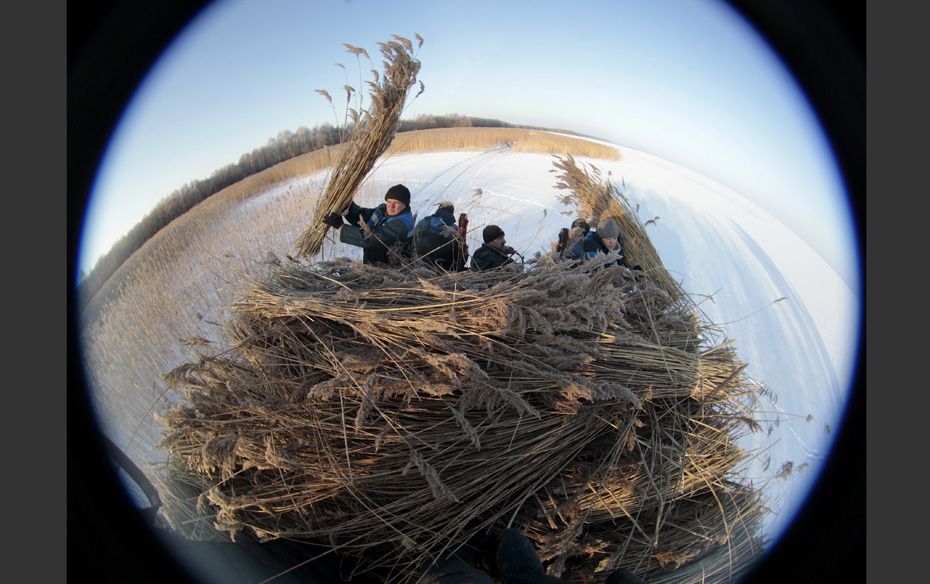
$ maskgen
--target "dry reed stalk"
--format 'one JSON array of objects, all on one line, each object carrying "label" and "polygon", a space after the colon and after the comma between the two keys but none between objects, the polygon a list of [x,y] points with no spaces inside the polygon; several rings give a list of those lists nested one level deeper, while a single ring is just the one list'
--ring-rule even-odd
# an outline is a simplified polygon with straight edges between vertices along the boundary
[{"label": "dry reed stalk", "polygon": [[699,561],[721,582],[757,554],[758,493],[730,481],[747,456],[733,442],[747,427],[747,404],[753,394],[731,347],[709,344],[693,306],[655,286],[633,280],[626,268],[542,261],[529,270],[436,274],[414,266],[405,271],[342,261],[314,265],[284,264],[244,293],[227,328],[228,348],[168,373],[166,383],[185,389],[187,401],[161,415],[172,475],[179,483],[167,514],[177,529],[202,535],[208,525],[231,537],[286,538],[326,543],[357,562],[356,571],[378,569],[391,581],[412,580],[444,551],[455,549],[477,534],[511,524],[524,530],[538,545],[550,571],[578,582],[603,581],[609,567],[625,566],[643,575],[686,574]]},{"label": "dry reed stalk", "polygon": [[678,299],[684,294],[680,286],[671,276],[663,265],[642,224],[626,197],[620,189],[609,177],[603,178],[596,167],[589,165],[587,169],[575,161],[574,157],[570,155],[556,156],[553,172],[557,174],[557,188],[572,191],[563,197],[563,202],[576,204],[579,216],[593,221],[594,226],[601,218],[612,217],[617,220],[624,240],[624,254],[629,264],[641,266],[650,280],[674,299]]},{"label": "dry reed stalk", "polygon": [[[320,249],[328,229],[319,219],[331,213],[340,213],[347,208],[359,186],[392,141],[399,125],[399,119],[405,105],[409,89],[416,83],[421,64],[414,56],[413,44],[407,39],[395,36],[395,40],[378,44],[383,57],[383,73],[379,76],[375,71],[375,81],[368,81],[370,106],[357,115],[348,140],[348,146],[342,148],[324,192],[317,204],[314,215],[317,219],[301,234],[296,243],[298,255],[308,257],[315,255]],[[355,54],[364,50],[349,46],[349,50]]]}]

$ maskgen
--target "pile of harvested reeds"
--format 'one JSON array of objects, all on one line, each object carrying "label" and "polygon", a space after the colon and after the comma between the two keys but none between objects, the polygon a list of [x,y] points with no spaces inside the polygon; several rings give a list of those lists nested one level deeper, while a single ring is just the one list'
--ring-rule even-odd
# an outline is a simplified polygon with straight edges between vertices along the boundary
[{"label": "pile of harvested reeds", "polygon": [[[395,40],[378,44],[383,57],[383,75],[372,69],[375,81],[369,81],[370,106],[360,112],[352,110],[353,125],[346,145],[341,150],[323,194],[318,203],[314,213],[315,219],[297,240],[297,251],[300,256],[311,257],[320,250],[328,228],[320,219],[331,213],[341,213],[347,208],[359,186],[394,138],[409,90],[416,83],[421,64],[414,56],[413,44],[409,39],[394,35]],[[349,46],[350,53],[367,55],[363,48]],[[417,35],[418,42],[421,47],[423,40]],[[331,101],[327,92],[322,93]]]},{"label": "pile of harvested reeds", "polygon": [[675,298],[683,294],[679,284],[673,279],[663,265],[641,222],[621,189],[607,177],[602,177],[599,169],[590,164],[587,168],[578,164],[570,154],[563,157],[557,155],[553,165],[558,181],[555,187],[571,191],[562,198],[576,205],[579,217],[586,219],[594,226],[604,217],[614,217],[617,221],[624,240],[623,251],[629,265],[642,267],[653,282]]},{"label": "pile of harvested reeds", "polygon": [[188,534],[211,526],[227,534],[324,542],[356,561],[355,570],[378,568],[395,580],[416,578],[431,562],[480,533],[492,533],[508,525],[519,528],[535,542],[549,572],[577,582],[602,581],[612,569],[624,566],[654,582],[726,582],[757,557],[763,509],[758,491],[736,480],[747,454],[734,445],[741,433],[753,427],[751,406],[754,393],[732,348],[711,337],[689,300],[606,260],[583,264],[542,260],[531,268],[440,274],[416,267],[404,271],[343,261],[310,265],[286,263],[244,295],[227,327],[229,349],[176,369],[165,380],[187,392],[184,404],[161,415],[176,491],[166,503],[171,524]]}]

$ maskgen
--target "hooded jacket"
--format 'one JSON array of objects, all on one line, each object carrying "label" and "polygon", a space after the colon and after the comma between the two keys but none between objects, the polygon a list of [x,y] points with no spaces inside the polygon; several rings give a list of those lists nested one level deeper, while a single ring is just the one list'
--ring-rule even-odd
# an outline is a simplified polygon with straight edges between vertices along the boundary
[{"label": "hooded jacket", "polygon": [[413,242],[416,253],[420,258],[447,271],[462,271],[468,258],[462,254],[462,250],[455,235],[458,229],[451,209],[447,207],[440,207],[435,213],[420,220],[413,231]]}]

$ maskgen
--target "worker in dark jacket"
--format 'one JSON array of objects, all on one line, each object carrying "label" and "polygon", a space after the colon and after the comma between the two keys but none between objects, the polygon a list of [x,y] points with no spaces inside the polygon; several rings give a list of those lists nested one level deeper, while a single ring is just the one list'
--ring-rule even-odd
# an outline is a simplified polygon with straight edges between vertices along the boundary
[{"label": "worker in dark jacket", "polygon": [[418,257],[430,264],[446,271],[461,271],[465,269],[467,259],[467,253],[458,235],[458,226],[455,221],[454,214],[454,205],[450,202],[443,202],[438,205],[436,212],[418,221],[413,233],[414,248]]},{"label": "worker in dark jacket", "polygon": [[600,220],[595,231],[589,231],[585,236],[581,243],[582,255],[586,260],[594,259],[600,254],[616,253],[621,255],[618,264],[629,267],[624,256],[623,243],[623,239],[620,233],[619,223],[613,217],[606,217]]},{"label": "worker in dark jacket", "polygon": [[513,259],[510,256],[517,252],[512,247],[506,246],[505,233],[501,228],[495,225],[489,225],[484,228],[482,235],[484,244],[472,254],[471,267],[472,271],[482,271],[492,269],[514,263]]},{"label": "worker in dark jacket", "polygon": [[[362,208],[353,201],[345,212],[345,217],[337,213],[331,213],[324,218],[324,223],[340,231],[340,242],[363,248],[363,260],[364,264],[388,263],[392,253],[391,249],[397,244],[407,245],[408,235],[412,234],[414,226],[413,219],[410,209],[410,190],[402,184],[391,186],[385,194],[385,202],[374,208]],[[360,218],[366,227],[361,227]]]}]

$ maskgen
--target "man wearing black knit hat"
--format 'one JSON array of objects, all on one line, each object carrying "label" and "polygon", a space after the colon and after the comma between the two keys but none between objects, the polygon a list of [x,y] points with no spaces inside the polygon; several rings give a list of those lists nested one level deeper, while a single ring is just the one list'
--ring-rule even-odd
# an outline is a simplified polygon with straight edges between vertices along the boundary
[{"label": "man wearing black knit hat", "polygon": [[472,255],[471,266],[472,271],[482,271],[495,268],[514,263],[511,255],[516,253],[514,249],[506,245],[505,233],[499,226],[493,225],[487,225],[482,232],[483,240],[483,245]]},{"label": "man wearing black knit hat", "polygon": [[414,226],[413,217],[409,207],[411,195],[409,189],[401,184],[389,188],[385,195],[385,202],[374,208],[362,208],[353,201],[345,212],[345,217],[337,213],[331,213],[324,218],[323,222],[340,231],[340,242],[363,248],[363,260],[364,264],[383,263],[395,263],[401,258],[402,250],[391,248],[402,248],[408,244],[408,234],[412,233]]}]

